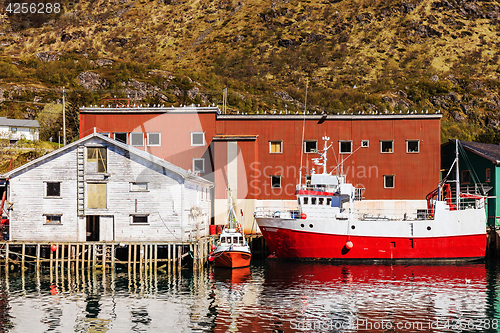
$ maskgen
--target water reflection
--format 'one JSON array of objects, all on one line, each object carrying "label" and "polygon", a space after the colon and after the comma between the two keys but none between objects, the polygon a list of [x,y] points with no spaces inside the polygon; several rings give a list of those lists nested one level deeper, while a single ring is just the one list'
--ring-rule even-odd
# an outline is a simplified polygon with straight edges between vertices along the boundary
[{"label": "water reflection", "polygon": [[187,271],[170,273],[150,270],[110,273],[83,271],[74,274],[65,270],[54,272],[0,274],[0,331],[23,332],[42,332],[46,331],[65,332],[180,332],[184,331],[241,332],[269,331],[284,332],[354,332],[358,331],[435,332],[494,332],[499,318],[500,303],[498,299],[499,273],[497,263],[424,265],[342,265],[269,261],[241,269],[209,268],[193,274]]}]

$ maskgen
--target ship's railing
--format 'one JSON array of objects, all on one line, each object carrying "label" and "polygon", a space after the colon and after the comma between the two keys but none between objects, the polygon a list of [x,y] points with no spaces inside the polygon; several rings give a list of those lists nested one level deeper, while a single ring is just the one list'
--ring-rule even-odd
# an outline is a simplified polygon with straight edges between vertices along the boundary
[{"label": "ship's railing", "polygon": [[355,210],[353,218],[356,220],[365,221],[408,221],[427,220],[434,219],[434,215],[432,210],[422,209],[418,209],[415,211],[409,212],[405,210],[383,209],[368,209],[364,210]]},{"label": "ship's railing", "polygon": [[301,219],[301,212],[298,208],[294,209],[273,208],[271,207],[257,207],[254,213],[255,218],[256,217],[263,218],[271,218],[294,219]]}]

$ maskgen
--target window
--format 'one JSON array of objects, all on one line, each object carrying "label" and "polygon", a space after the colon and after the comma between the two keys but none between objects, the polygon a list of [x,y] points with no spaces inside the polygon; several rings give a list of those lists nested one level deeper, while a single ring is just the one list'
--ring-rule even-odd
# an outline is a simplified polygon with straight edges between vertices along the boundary
[{"label": "window", "polygon": [[321,205],[325,204],[324,203],[324,198],[319,198],[318,200],[318,204]]},{"label": "window", "polygon": [[317,198],[316,197],[312,197],[311,199],[311,203],[312,205],[316,205],[316,202]]},{"label": "window", "polygon": [[107,149],[104,147],[87,147],[87,160],[90,172],[105,173],[107,172]]},{"label": "window", "polygon": [[271,178],[271,188],[281,188],[281,176],[272,175]]},{"label": "window", "polygon": [[316,153],[317,151],[317,141],[304,141],[304,152],[307,153]]},{"label": "window", "polygon": [[352,141],[339,141],[339,149],[340,153],[352,153]]},{"label": "window", "polygon": [[272,153],[282,153],[282,141],[269,141],[270,146],[269,144],[270,149],[269,152]]},{"label": "window", "polygon": [[305,197],[304,196],[303,201],[305,205],[308,204],[308,197]]},{"label": "window", "polygon": [[143,133],[130,133],[130,141],[132,146],[143,146],[144,144],[144,137]]},{"label": "window", "polygon": [[201,158],[203,159],[193,159],[193,172],[197,172],[204,173],[205,171],[205,159]]},{"label": "window", "polygon": [[107,208],[107,188],[106,183],[87,183],[87,208]]},{"label": "window", "polygon": [[491,179],[490,168],[487,168],[486,171],[486,182],[490,182]]},{"label": "window", "polygon": [[388,141],[380,141],[381,145],[381,152],[384,153],[393,153],[393,141],[391,140],[392,141],[386,140]]},{"label": "window", "polygon": [[394,188],[395,186],[394,179],[394,175],[384,175],[384,188]]},{"label": "window", "polygon": [[361,147],[366,148],[364,147],[369,147],[369,140],[362,140],[361,143]]},{"label": "window", "polygon": [[60,197],[60,182],[47,182],[46,185],[46,196],[49,197]]},{"label": "window", "polygon": [[135,214],[130,216],[132,216],[132,223],[135,224],[147,224],[148,222],[148,214]]},{"label": "window", "polygon": [[127,134],[129,133],[114,133],[114,136],[115,140],[123,143],[127,144]]},{"label": "window", "polygon": [[327,198],[326,205],[330,206],[331,204],[332,199],[331,198]]},{"label": "window", "polygon": [[161,143],[160,137],[160,133],[147,133],[148,146],[160,146],[160,141]]},{"label": "window", "polygon": [[13,127],[11,128],[11,132],[15,133],[16,131],[17,133],[17,128]]},{"label": "window", "polygon": [[191,132],[191,146],[204,146],[205,144],[205,137],[204,132]]},{"label": "window", "polygon": [[48,215],[44,215],[44,224],[61,224],[62,218],[62,214],[56,214],[52,215],[46,214]]},{"label": "window", "polygon": [[107,137],[110,137],[110,133],[98,133],[100,134]]},{"label": "window", "polygon": [[462,170],[462,174],[461,181],[463,183],[470,183],[470,171],[468,170]]},{"label": "window", "polygon": [[148,191],[148,183],[146,182],[131,182],[130,185],[130,191],[139,191],[137,192],[144,191]]},{"label": "window", "polygon": [[407,153],[419,153],[419,140],[406,140],[407,148]]}]

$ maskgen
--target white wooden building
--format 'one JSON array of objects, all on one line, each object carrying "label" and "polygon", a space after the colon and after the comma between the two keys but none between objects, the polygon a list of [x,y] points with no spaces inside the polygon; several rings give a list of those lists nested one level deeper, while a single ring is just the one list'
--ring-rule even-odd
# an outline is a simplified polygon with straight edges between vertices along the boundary
[{"label": "white wooden building", "polygon": [[37,120],[15,119],[9,119],[5,117],[0,117],[0,139],[7,139],[15,141],[23,139],[33,141],[39,140],[39,124]]},{"label": "white wooden building", "polygon": [[9,179],[7,205],[10,221],[10,240],[21,241],[56,241],[60,242],[87,241],[166,241],[190,241],[209,234],[211,211],[210,189],[214,186],[211,182],[182,169],[151,154],[96,133],[90,135],[24,165],[3,175],[3,179]]}]

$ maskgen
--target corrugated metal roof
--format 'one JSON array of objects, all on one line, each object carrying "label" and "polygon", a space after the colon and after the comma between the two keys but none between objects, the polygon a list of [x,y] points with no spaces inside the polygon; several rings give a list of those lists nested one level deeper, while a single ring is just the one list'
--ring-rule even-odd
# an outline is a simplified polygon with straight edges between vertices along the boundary
[{"label": "corrugated metal roof", "polygon": [[0,126],[4,126],[23,127],[35,127],[39,128],[40,126],[37,120],[16,119],[9,119],[5,117],[0,117]]},{"label": "corrugated metal roof", "polygon": [[212,182],[185,170],[175,165],[149,153],[107,137],[98,133],[93,133],[85,137],[69,144],[59,149],[53,151],[43,156],[25,164],[7,173],[3,174],[3,178],[9,178],[13,175],[42,161],[71,148],[77,146],[94,137],[97,137],[113,145],[121,148],[135,155],[143,158],[167,169],[179,175],[183,178],[192,180],[199,183],[203,183],[207,185],[213,185]]},{"label": "corrugated metal roof", "polygon": [[[495,163],[500,164],[500,145],[494,144],[488,144],[484,143],[472,142],[460,140],[461,145],[465,148],[472,152],[477,154]],[[450,143],[455,143],[455,140],[450,140]]]}]

